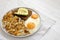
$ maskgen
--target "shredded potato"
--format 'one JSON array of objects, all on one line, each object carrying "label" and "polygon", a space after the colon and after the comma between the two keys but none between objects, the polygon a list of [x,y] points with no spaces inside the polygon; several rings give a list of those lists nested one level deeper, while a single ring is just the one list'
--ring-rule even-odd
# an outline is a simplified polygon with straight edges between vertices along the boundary
[{"label": "shredded potato", "polygon": [[[5,24],[5,27],[4,27],[8,33],[9,33],[16,36],[27,34],[30,34],[28,33],[30,32],[25,29],[27,29],[24,24],[24,19],[23,21],[20,17],[16,16],[13,16],[13,13],[14,12],[10,11],[5,15],[4,16],[2,20],[4,26]],[[26,30],[28,32],[25,32],[25,30]]]}]

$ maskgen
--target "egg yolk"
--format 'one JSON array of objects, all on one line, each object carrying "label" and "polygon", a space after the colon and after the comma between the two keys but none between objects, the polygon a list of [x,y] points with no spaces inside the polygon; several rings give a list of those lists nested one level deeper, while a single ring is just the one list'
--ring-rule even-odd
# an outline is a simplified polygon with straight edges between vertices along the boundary
[{"label": "egg yolk", "polygon": [[36,14],[32,14],[32,16],[30,16],[34,19],[37,19],[38,17],[38,15]]},{"label": "egg yolk", "polygon": [[34,29],[35,28],[35,24],[31,22],[27,24],[27,28],[30,29]]}]

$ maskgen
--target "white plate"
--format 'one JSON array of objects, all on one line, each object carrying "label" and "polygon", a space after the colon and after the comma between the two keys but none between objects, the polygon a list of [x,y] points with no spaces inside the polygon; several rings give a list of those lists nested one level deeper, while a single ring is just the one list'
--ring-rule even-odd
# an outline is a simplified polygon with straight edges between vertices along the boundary
[{"label": "white plate", "polygon": [[[41,20],[39,21],[39,24],[36,31],[35,32],[27,35],[24,35],[24,36],[15,36],[10,34],[5,30],[5,28],[3,27],[3,25],[2,25],[2,19],[1,19],[1,27],[3,31],[7,34],[14,37],[26,37],[26,36],[29,36],[35,33],[39,30],[39,28],[42,27],[40,26],[41,25]],[[26,8],[32,11],[33,12],[37,13],[38,15],[39,15],[39,18],[40,18],[40,15],[38,14],[38,12],[30,8],[27,7],[18,7],[18,8]],[[13,10],[17,8],[14,8],[12,9]],[[1,16],[4,16],[5,14]],[[9,10],[8,10],[9,11]],[[2,17],[3,18],[3,17]]]}]

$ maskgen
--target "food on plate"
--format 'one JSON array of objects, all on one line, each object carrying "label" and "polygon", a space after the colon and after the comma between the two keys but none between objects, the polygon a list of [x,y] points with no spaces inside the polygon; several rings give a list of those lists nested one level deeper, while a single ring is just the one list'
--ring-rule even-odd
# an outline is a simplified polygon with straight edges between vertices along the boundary
[{"label": "food on plate", "polygon": [[35,24],[32,22],[31,22],[27,24],[27,28],[30,29],[34,29],[35,28]]},{"label": "food on plate", "polygon": [[13,17],[7,19],[11,19],[9,20],[3,20],[3,22],[6,21],[5,23],[5,27],[4,27],[7,31],[9,33],[17,36],[20,35],[25,34],[23,33],[28,34],[28,32],[24,32],[25,30],[28,31],[25,29],[27,29],[24,24],[24,20],[19,20],[19,17],[15,16],[12,18]]},{"label": "food on plate", "polygon": [[26,20],[32,15],[32,11],[30,10],[28,10],[28,14],[26,15],[16,14],[16,12],[13,14],[19,17],[24,20]]},{"label": "food on plate", "polygon": [[21,15],[26,15],[24,16],[28,15],[28,9],[24,8],[20,8],[17,10],[19,11],[14,14]]},{"label": "food on plate", "polygon": [[[30,34],[36,32],[37,30],[38,29],[39,29],[40,22],[40,18],[38,14],[38,18],[34,19],[30,16],[25,22],[25,25],[28,29],[30,33]],[[32,13],[32,15],[35,14],[37,13]]]},{"label": "food on plate", "polygon": [[38,18],[38,14],[34,14],[31,16],[33,19],[37,19]]},{"label": "food on plate", "polygon": [[32,12],[35,12],[27,8],[17,8],[12,10],[11,10],[6,13],[3,17],[2,22],[4,26],[3,28],[7,31],[5,32],[7,32],[12,35],[17,36],[23,36],[31,34],[35,32],[36,31],[37,31],[39,23],[40,23],[39,15],[35,13]]},{"label": "food on plate", "polygon": [[21,17],[21,19],[26,20],[32,15],[32,11],[30,10],[28,10],[28,15],[26,16],[22,16],[22,15],[18,17]]}]

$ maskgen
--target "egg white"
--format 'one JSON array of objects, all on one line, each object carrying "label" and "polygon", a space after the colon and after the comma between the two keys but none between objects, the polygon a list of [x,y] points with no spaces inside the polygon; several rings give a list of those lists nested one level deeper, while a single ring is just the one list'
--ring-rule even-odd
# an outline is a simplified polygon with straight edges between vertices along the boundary
[{"label": "egg white", "polygon": [[31,18],[31,16],[25,21],[25,25],[27,28],[27,24],[30,22],[33,22],[35,24],[35,28],[30,30],[29,30],[31,34],[35,32],[39,29],[40,22],[40,18],[39,15],[37,19],[35,19]]}]

